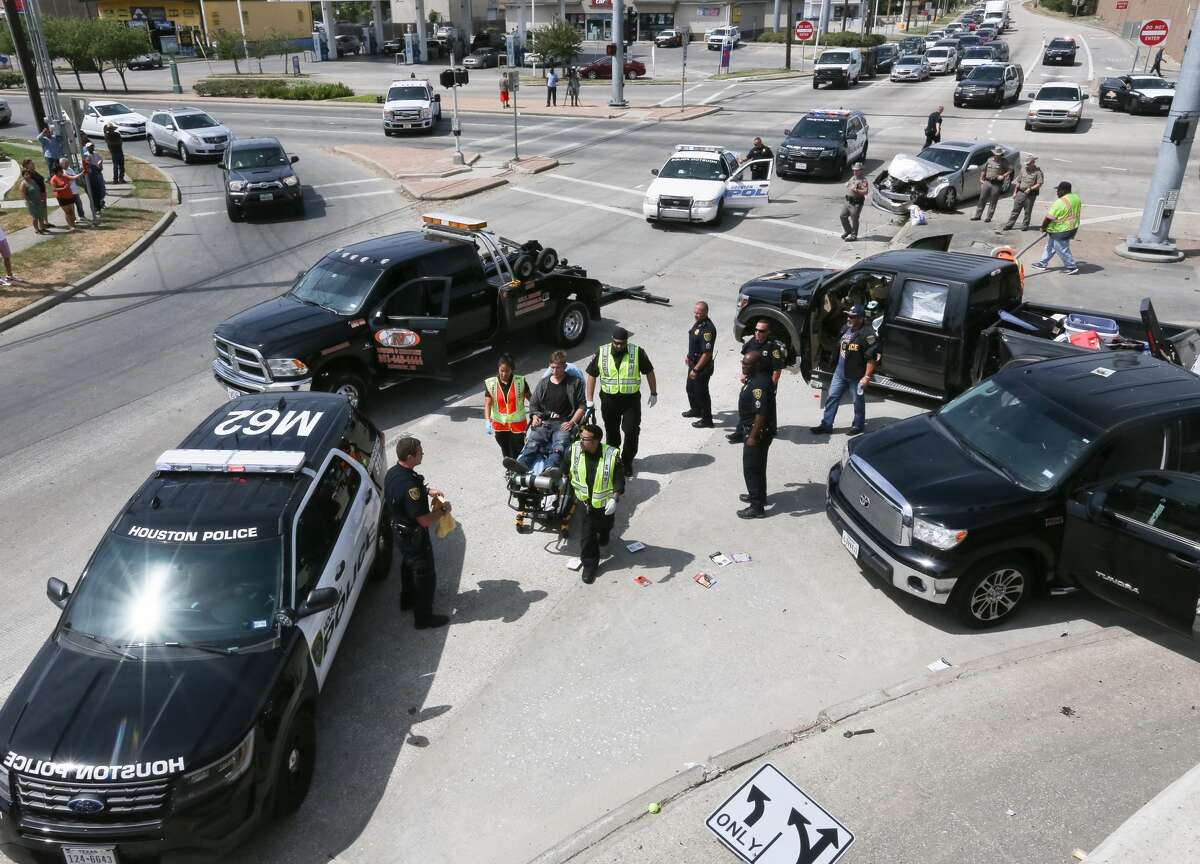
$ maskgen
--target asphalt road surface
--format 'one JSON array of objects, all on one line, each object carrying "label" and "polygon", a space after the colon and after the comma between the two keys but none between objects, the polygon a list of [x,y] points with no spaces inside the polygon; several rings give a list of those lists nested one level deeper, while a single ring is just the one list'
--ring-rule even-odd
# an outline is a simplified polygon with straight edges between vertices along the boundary
[{"label": "asphalt road surface", "polygon": [[[560,168],[460,203],[452,209],[487,219],[508,237],[538,239],[611,284],[641,284],[674,300],[670,308],[617,303],[571,360],[581,363],[619,321],[659,368],[660,404],[644,412],[639,472],[618,515],[619,538],[648,545],[634,556],[619,547],[593,587],[565,568],[576,547],[557,548],[549,535],[515,535],[495,443],[483,433],[480,382],[493,369],[490,356],[465,362],[449,383],[395,388],[376,401],[374,417],[390,437],[407,430],[425,439],[425,474],[453,500],[463,529],[437,545],[440,607],[455,612],[450,629],[417,633],[398,612],[396,583],[369,587],[323,694],[318,724],[321,752],[312,794],[296,818],[264,829],[237,857],[259,863],[521,861],[682,767],[835,702],[907,678],[940,655],[961,661],[1070,632],[1132,622],[1129,615],[1078,595],[1032,604],[1016,623],[986,633],[966,632],[935,607],[877,585],[848,559],[823,515],[825,472],[840,455],[843,437],[813,440],[804,428],[817,422],[817,400],[796,375],[780,382],[780,435],[769,470],[772,518],[746,524],[734,518],[741,454],[717,430],[694,430],[678,417],[686,406],[680,362],[694,299],[709,300],[719,332],[714,395],[720,421],[729,421],[737,392],[736,344],[729,333],[738,285],[756,274],[794,263],[839,266],[883,248],[880,214],[866,211],[863,242],[844,244],[836,219],[843,188],[837,181],[773,182],[771,207],[714,228],[654,228],[640,218],[640,200],[651,174],[678,142],[722,143],[743,152],[757,134],[772,144],[807,107],[855,107],[866,111],[872,128],[868,173],[874,175],[894,154],[919,150],[925,114],[952,99],[953,78],[901,85],[879,78],[848,91],[813,91],[808,80],[699,83],[690,98],[721,105],[723,112],[687,124],[540,117],[523,120],[523,152],[556,156]],[[228,222],[217,167],[156,159],[181,185],[181,214],[166,235],[122,272],[37,319],[0,334],[0,534],[5,559],[0,574],[0,698],[9,691],[56,619],[42,589],[51,575],[73,583],[109,520],[164,451],[225,398],[209,374],[212,327],[235,311],[287,289],[297,272],[337,245],[416,227],[420,210],[385,183],[328,152],[338,141],[384,142],[376,109],[302,106],[210,106],[238,135],[277,134],[296,155],[309,206],[306,218]],[[1070,178],[1092,212],[1135,223],[1163,120],[1104,112],[1090,101],[1079,133],[1024,132],[1025,95],[1014,107],[948,110],[943,137],[996,139],[1040,155],[1049,185]],[[1129,64],[1128,46],[1108,34],[1071,26],[1085,47],[1075,68],[1049,71],[1037,65],[1042,37],[1059,31],[1020,11],[1010,42],[1031,83],[1056,78],[1088,81]],[[463,145],[501,161],[510,143],[504,117],[465,115]],[[716,588],[704,592],[690,578],[715,550],[751,552],[754,563],[718,572]],[[872,425],[909,416],[920,408],[872,397],[867,410]],[[510,346],[526,374],[545,365],[548,347],[524,342]],[[1130,284],[1104,300],[1106,308],[1134,305],[1144,289]],[[14,133],[31,135],[28,107],[14,101]],[[446,125],[417,146],[450,147]],[[1193,299],[1172,318],[1200,319]],[[1155,650],[1180,650],[1165,636]]]}]

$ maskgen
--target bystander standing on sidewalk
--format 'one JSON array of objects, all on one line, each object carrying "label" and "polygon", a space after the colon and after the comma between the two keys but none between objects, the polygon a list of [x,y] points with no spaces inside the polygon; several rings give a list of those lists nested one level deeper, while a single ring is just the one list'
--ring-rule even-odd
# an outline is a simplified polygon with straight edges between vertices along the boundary
[{"label": "bystander standing on sidewalk", "polygon": [[47,223],[47,203],[44,183],[40,184],[35,179],[36,173],[30,168],[24,168],[20,187],[27,210],[30,215],[35,232],[39,234],[49,233],[46,227]]},{"label": "bystander standing on sidewalk", "polygon": [[505,77],[501,77],[500,82],[500,95],[501,107],[506,109],[510,107],[510,103],[509,92],[507,86],[507,81]]},{"label": "bystander standing on sidewalk", "polygon": [[551,68],[546,79],[547,89],[547,97],[546,106],[557,105],[557,93],[558,75],[553,67]]},{"label": "bystander standing on sidewalk", "polygon": [[568,92],[570,105],[573,107],[578,107],[581,81],[577,67],[571,66],[568,72]]},{"label": "bystander standing on sidewalk", "polygon": [[1150,70],[1151,74],[1159,76],[1163,74],[1161,69],[1164,52],[1164,47],[1159,47]]},{"label": "bystander standing on sidewalk", "polygon": [[74,182],[66,173],[60,161],[49,179],[50,184],[57,201],[65,216],[68,229],[72,231],[76,231],[76,213],[77,196]]},{"label": "bystander standing on sidewalk", "polygon": [[103,210],[106,205],[106,189],[103,172],[103,160],[95,151],[94,143],[89,143],[84,150],[83,159],[83,168],[91,196],[97,212]]},{"label": "bystander standing on sidewalk", "polygon": [[69,182],[71,194],[74,200],[75,208],[78,219],[82,220],[87,218],[83,204],[79,186],[77,182],[84,174],[84,170],[77,171],[73,171],[67,158],[62,156],[59,161],[63,174]]},{"label": "bystander standing on sidewalk", "polygon": [[2,259],[6,276],[0,278],[0,285],[9,286],[15,281],[21,281],[14,276],[11,261],[11,248],[5,231],[0,226],[0,259]]},{"label": "bystander standing on sidewalk", "polygon": [[50,128],[46,125],[37,137],[48,169],[48,174],[53,174],[56,165],[63,154],[63,145],[61,136],[51,132]]},{"label": "bystander standing on sidewalk", "polygon": [[125,183],[125,159],[123,151],[123,140],[114,123],[107,123],[104,128],[104,139],[109,151],[113,170],[113,183]]}]

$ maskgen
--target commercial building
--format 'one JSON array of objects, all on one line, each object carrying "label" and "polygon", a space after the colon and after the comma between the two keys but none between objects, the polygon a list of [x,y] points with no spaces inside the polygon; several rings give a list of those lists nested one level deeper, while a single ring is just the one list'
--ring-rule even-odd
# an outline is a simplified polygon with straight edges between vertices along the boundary
[{"label": "commercial building", "polygon": [[[156,50],[188,56],[198,53],[198,46],[210,42],[213,35],[222,30],[241,33],[236,0],[166,0],[162,6],[151,6],[132,0],[99,0],[95,5],[98,17],[119,21],[131,27],[141,27],[148,30]],[[314,27],[308,3],[277,3],[266,0],[241,0],[242,16],[248,41],[254,41],[272,35],[281,35],[287,38],[309,37]]]}]

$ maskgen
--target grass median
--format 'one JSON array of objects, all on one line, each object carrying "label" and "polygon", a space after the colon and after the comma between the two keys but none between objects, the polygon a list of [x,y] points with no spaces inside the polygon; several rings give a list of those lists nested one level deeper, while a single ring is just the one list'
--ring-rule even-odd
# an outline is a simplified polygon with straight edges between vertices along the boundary
[{"label": "grass median", "polygon": [[[119,207],[105,209],[100,226],[83,228],[74,233],[61,233],[14,254],[12,261],[14,272],[22,281],[9,286],[0,286],[0,316],[11,313],[80,279],[98,269],[128,249],[153,227],[162,216],[161,212]],[[59,207],[51,206],[50,219],[61,227],[66,223]]]}]

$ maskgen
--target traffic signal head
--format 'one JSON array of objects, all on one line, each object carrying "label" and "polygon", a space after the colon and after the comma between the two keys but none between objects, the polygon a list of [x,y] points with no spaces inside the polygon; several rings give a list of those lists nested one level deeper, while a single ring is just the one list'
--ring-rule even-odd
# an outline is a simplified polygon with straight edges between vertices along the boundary
[{"label": "traffic signal head", "polygon": [[441,85],[445,88],[452,88],[454,85],[454,72],[450,69],[445,69],[441,71],[439,79]]},{"label": "traffic signal head", "polygon": [[613,42],[606,45],[606,52],[607,56],[615,56],[616,50],[616,46]]}]

